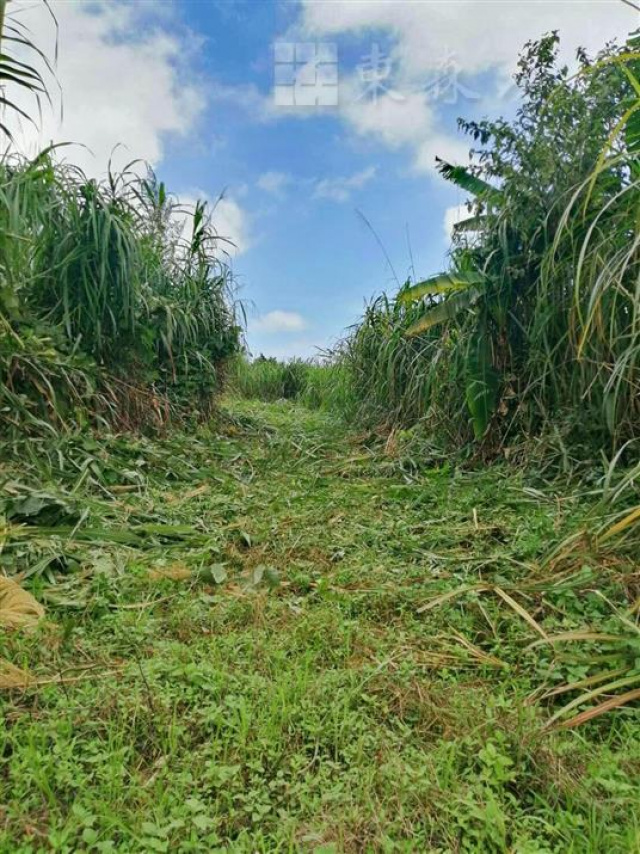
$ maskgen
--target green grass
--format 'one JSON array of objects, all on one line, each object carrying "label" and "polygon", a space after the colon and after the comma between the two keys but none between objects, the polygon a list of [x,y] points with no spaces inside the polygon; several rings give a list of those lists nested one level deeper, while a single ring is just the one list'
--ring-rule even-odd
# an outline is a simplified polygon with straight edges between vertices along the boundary
[{"label": "green grass", "polygon": [[[113,430],[165,430],[169,424],[209,416],[214,395],[220,391],[226,360],[238,351],[239,339],[233,281],[211,214],[201,201],[192,209],[183,209],[151,171],[144,177],[129,172],[111,173],[98,183],[59,159],[56,151],[48,148],[31,161],[7,151],[0,158],[0,434],[50,433],[108,423]],[[184,220],[184,236],[178,225]]]},{"label": "green grass", "polygon": [[239,355],[230,361],[226,385],[236,397],[267,402],[282,400],[298,401],[311,409],[322,409],[341,416],[351,417],[355,415],[354,408],[357,404],[352,392],[352,378],[347,368],[335,361],[317,362],[295,358],[288,361],[279,361],[274,358],[259,357],[251,362],[245,355]]},{"label": "green grass", "polygon": [[[1,632],[0,657],[51,683],[0,693],[0,850],[8,852],[65,851],[274,851],[559,852],[632,852],[640,846],[640,748],[637,711],[630,704],[574,729],[544,728],[567,697],[540,699],[543,689],[586,678],[593,663],[578,652],[531,646],[539,637],[528,621],[491,591],[469,593],[421,611],[435,597],[481,581],[507,591],[548,634],[607,624],[635,596],[632,555],[592,549],[587,540],[547,565],[542,558],[589,519],[593,497],[501,468],[465,472],[437,458],[417,466],[408,435],[386,441],[348,434],[330,415],[288,403],[229,402],[216,426],[162,440],[69,437],[2,447],[0,479],[5,497],[0,565],[8,575],[24,574],[24,584],[47,608],[47,620],[34,631]],[[186,568],[192,576],[174,581],[161,574]]]},{"label": "green grass", "polygon": [[[151,167],[136,159],[119,171],[109,170],[97,181],[65,159],[66,143],[49,145],[32,159],[14,150],[12,132],[17,118],[37,126],[34,107],[51,100],[48,87],[55,81],[54,64],[34,41],[15,4],[0,0],[0,140],[4,143],[0,157],[0,436],[53,435],[90,426],[130,432],[163,432],[170,426],[208,419],[224,377],[227,360],[239,351],[241,331],[228,252],[229,238],[217,231],[215,207],[202,200],[186,207],[158,180]],[[47,0],[42,0],[54,26],[57,52],[57,20]]]}]

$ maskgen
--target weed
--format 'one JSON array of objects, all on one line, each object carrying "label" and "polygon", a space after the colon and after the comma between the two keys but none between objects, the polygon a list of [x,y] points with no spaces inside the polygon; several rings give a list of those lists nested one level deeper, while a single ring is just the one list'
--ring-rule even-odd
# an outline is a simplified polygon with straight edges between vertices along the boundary
[{"label": "weed", "polygon": [[[581,726],[558,729],[552,719],[569,701],[578,700],[562,721],[594,704],[575,683],[604,667],[619,668],[627,647],[606,642],[567,656],[559,643],[543,643],[536,624],[550,641],[560,632],[585,632],[594,621],[613,633],[611,606],[593,594],[593,572],[566,547],[544,564],[545,555],[588,520],[597,496],[555,493],[558,487],[496,467],[483,472],[454,472],[446,466],[405,473],[401,448],[395,458],[385,441],[363,446],[329,415],[287,403],[263,404],[234,400],[214,426],[157,440],[105,436],[98,447],[72,436],[57,439],[56,452],[25,457],[20,443],[4,448],[3,479],[11,489],[3,535],[2,566],[46,606],[46,618],[34,628],[3,633],[0,657],[28,676],[4,691],[0,744],[0,850],[197,851],[226,850],[445,851],[631,851],[638,842],[637,708],[631,703]],[[622,541],[611,539],[598,588],[620,612],[628,605],[627,579],[633,562]]]}]

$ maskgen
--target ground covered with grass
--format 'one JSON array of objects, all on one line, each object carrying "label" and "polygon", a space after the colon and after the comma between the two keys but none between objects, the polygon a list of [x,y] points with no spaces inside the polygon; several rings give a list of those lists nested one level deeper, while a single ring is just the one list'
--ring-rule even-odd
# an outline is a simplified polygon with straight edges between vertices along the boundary
[{"label": "ground covered with grass", "polygon": [[[0,645],[6,688],[0,694],[0,850],[8,852],[63,851],[257,851],[576,852],[640,851],[640,750],[637,709],[630,704],[577,726],[572,721],[589,703],[562,710],[575,695],[562,687],[587,680],[613,658],[602,631],[624,632],[612,623],[637,590],[629,590],[634,568],[615,554],[592,556],[572,533],[589,527],[590,498],[562,484],[544,484],[499,466],[465,471],[437,459],[419,468],[399,435],[386,441],[348,434],[330,416],[290,404],[232,401],[212,427],[162,440],[69,438],[4,446],[0,471],[5,494],[0,566],[45,605],[46,614],[36,627],[1,630]],[[547,643],[546,637],[585,633],[585,645]],[[634,680],[613,661],[610,678]],[[596,624],[604,637],[587,636]]]}]

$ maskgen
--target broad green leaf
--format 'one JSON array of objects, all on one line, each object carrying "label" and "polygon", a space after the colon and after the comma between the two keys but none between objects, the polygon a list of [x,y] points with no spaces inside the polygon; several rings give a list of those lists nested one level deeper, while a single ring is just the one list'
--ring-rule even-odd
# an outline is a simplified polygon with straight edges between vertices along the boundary
[{"label": "broad green leaf", "polygon": [[227,572],[223,564],[219,563],[217,564],[213,564],[210,568],[212,577],[216,584],[222,584],[227,578]]},{"label": "broad green leaf", "polygon": [[482,321],[469,343],[466,367],[467,376],[466,389],[466,402],[471,416],[475,437],[478,441],[483,437],[498,403],[499,376],[492,363],[492,354],[491,341]]},{"label": "broad green leaf", "polygon": [[70,524],[77,521],[80,516],[76,508],[52,495],[34,492],[28,495],[12,497],[5,502],[4,507],[6,518],[16,523],[31,525],[45,525],[50,526]]},{"label": "broad green leaf", "polygon": [[442,176],[447,180],[464,190],[491,203],[498,204],[503,201],[503,196],[502,192],[477,176],[473,175],[469,170],[464,167],[454,165],[436,157],[436,167]]},{"label": "broad green leaf", "polygon": [[409,338],[425,332],[437,325],[448,321],[454,318],[462,311],[468,309],[479,296],[477,289],[470,287],[465,290],[458,291],[426,311],[424,315],[409,327],[405,333]]},{"label": "broad green leaf", "polygon": [[625,141],[627,149],[629,153],[636,156],[640,156],[640,103],[639,101],[637,107],[629,117],[625,129]]},{"label": "broad green leaf", "polygon": [[427,279],[403,290],[398,295],[397,299],[401,304],[414,302],[426,296],[432,296],[449,293],[466,289],[474,285],[480,285],[486,283],[486,278],[482,273],[468,272],[455,272],[451,273],[441,273]]},{"label": "broad green leaf", "polygon": [[482,230],[488,224],[488,217],[482,213],[465,219],[455,223],[453,227],[454,233],[459,233],[476,232]]},{"label": "broad green leaf", "polygon": [[207,583],[222,584],[226,581],[228,576],[224,564],[220,563],[216,563],[211,565],[200,568],[194,575],[199,581]]}]

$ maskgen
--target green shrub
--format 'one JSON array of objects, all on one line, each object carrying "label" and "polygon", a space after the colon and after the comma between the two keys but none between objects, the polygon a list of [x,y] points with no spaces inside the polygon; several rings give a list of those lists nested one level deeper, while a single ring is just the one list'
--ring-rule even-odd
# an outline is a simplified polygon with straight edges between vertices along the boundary
[{"label": "green shrub", "polygon": [[581,73],[572,76],[557,64],[558,37],[553,35],[525,46],[516,77],[523,98],[515,120],[460,122],[477,146],[469,169],[440,162],[442,175],[471,196],[470,217],[456,227],[449,271],[404,287],[396,300],[383,296],[371,304],[362,321],[341,345],[337,360],[351,374],[352,411],[368,422],[408,425],[424,419],[432,432],[458,448],[476,439],[495,448],[519,435],[534,435],[561,428],[567,439],[612,454],[640,435],[638,362],[640,355],[640,232],[638,228],[640,65],[636,38],[623,48],[608,47],[594,63],[580,52]]},{"label": "green shrub", "polygon": [[[87,418],[102,417],[120,428],[136,428],[193,413],[207,415],[225,363],[238,347],[240,329],[236,321],[229,270],[219,257],[216,234],[203,203],[187,216],[186,238],[179,224],[177,203],[151,173],[143,177],[125,172],[96,183],[76,168],[56,161],[54,151],[48,150],[32,161],[8,154],[0,165],[0,426],[15,425],[21,411],[32,426],[42,421],[59,426],[78,419],[84,402]],[[78,384],[78,371],[86,380]]]}]

